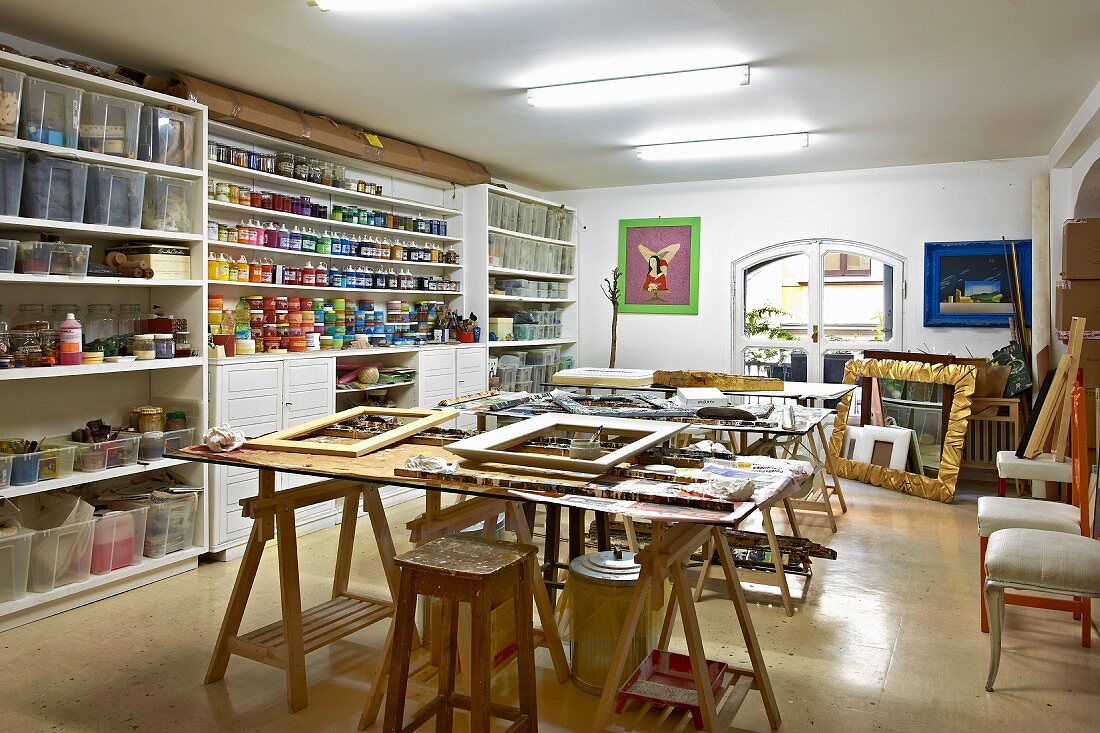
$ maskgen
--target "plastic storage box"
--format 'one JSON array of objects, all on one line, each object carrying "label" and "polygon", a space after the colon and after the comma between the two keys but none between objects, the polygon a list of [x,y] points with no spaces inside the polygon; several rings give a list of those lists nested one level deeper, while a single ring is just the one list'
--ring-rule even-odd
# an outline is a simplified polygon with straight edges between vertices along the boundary
[{"label": "plastic storage box", "polygon": [[144,557],[158,558],[177,551],[191,547],[198,500],[197,493],[178,494],[169,500],[160,500],[155,497],[150,500],[144,547]]},{"label": "plastic storage box", "polygon": [[135,228],[141,226],[142,204],[144,196],[146,173],[99,165],[90,165],[88,171],[84,222],[93,224]]},{"label": "plastic storage box", "polygon": [[166,431],[164,434],[164,445],[165,449],[178,450],[194,444],[194,428],[185,428],[172,431]]},{"label": "plastic storage box", "polygon": [[14,240],[0,239],[0,273],[13,273],[17,257],[18,242]]},{"label": "plastic storage box", "polygon": [[28,157],[25,164],[22,197],[22,215],[26,217],[59,221],[83,222],[88,165],[81,162],[35,155]]},{"label": "plastic storage box", "polygon": [[14,137],[17,135],[20,106],[25,75],[24,73],[0,67],[0,136]]},{"label": "plastic storage box", "polygon": [[36,242],[18,242],[16,265],[17,272],[39,275],[65,275],[75,280],[86,276],[91,249],[91,245],[34,241]]},{"label": "plastic storage box", "polygon": [[40,453],[27,453],[23,454],[12,455],[12,464],[10,480],[10,484],[14,486],[35,484],[38,480],[39,465]]},{"label": "plastic storage box", "polygon": [[194,118],[189,115],[153,106],[144,106],[141,111],[138,156],[140,160],[174,166],[191,167],[193,158]]},{"label": "plastic storage box", "polygon": [[95,521],[89,520],[52,529],[40,530],[32,534],[31,555],[28,578],[28,589],[33,592],[45,592],[64,585],[84,580],[89,577],[92,552],[92,543]]},{"label": "plastic storage box", "polygon": [[0,489],[4,488],[10,485],[10,481],[12,468],[12,460],[13,456],[9,454],[0,454]]},{"label": "plastic storage box", "polygon": [[95,93],[87,93],[83,99],[79,135],[79,146],[81,150],[128,158],[136,158],[138,146],[138,133],[142,103]]},{"label": "plastic storage box", "polygon": [[75,452],[75,446],[48,446],[39,451],[38,480],[44,481],[71,476],[73,472]]},{"label": "plastic storage box", "polygon": [[20,123],[20,137],[30,141],[76,149],[83,91],[77,88],[26,76],[21,106]]},{"label": "plastic storage box", "polygon": [[0,538],[0,603],[19,599],[25,595],[27,590],[29,566],[32,539],[34,532],[30,530],[20,529],[15,536]]},{"label": "plastic storage box", "polygon": [[92,443],[77,443],[62,437],[51,439],[49,443],[70,445],[75,448],[75,469],[84,472],[93,472],[132,465],[136,463],[139,455],[140,435],[120,437],[114,440]]},{"label": "plastic storage box", "polygon": [[7,216],[18,216],[23,182],[24,162],[24,154],[18,151],[0,149],[0,215]]},{"label": "plastic storage box", "polygon": [[149,175],[146,179],[146,185],[143,205],[142,226],[148,229],[173,232],[192,232],[191,219],[192,181],[157,175]]},{"label": "plastic storage box", "polygon": [[91,574],[100,575],[128,566],[139,564],[143,555],[148,507],[144,506],[121,511],[110,511],[97,517],[94,530],[90,569]]}]

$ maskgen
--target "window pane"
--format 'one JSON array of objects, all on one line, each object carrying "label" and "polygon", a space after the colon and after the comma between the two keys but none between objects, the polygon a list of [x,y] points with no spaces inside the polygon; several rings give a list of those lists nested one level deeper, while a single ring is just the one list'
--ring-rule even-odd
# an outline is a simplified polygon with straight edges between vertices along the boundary
[{"label": "window pane", "polygon": [[788,255],[759,265],[745,272],[744,292],[745,324],[745,337],[780,341],[806,337],[807,333],[809,302],[809,259],[807,255]]},{"label": "window pane", "polygon": [[807,382],[807,354],[803,349],[753,347],[745,349],[743,353],[743,374],[747,376],[758,376],[782,379],[786,381]]},{"label": "window pane", "polygon": [[823,313],[823,336],[826,341],[840,342],[847,341],[878,342],[890,340],[893,335],[893,268],[879,260],[860,254],[838,251],[824,253],[825,282],[822,295]]}]

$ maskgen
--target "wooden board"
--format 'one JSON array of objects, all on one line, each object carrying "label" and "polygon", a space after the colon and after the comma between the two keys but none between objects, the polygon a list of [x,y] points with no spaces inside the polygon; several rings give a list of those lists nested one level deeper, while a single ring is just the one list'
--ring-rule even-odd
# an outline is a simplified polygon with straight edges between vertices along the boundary
[{"label": "wooden board", "polygon": [[781,391],[784,387],[783,380],[770,378],[735,375],[713,372],[690,370],[692,371],[655,371],[653,377],[653,384],[674,387],[713,387],[723,391],[743,391],[748,390],[771,391]]},{"label": "wooden board", "polygon": [[[368,407],[357,407],[246,441],[245,446],[251,448],[317,455],[327,455],[343,457],[358,457],[400,441],[421,431],[452,419],[458,416],[457,411]],[[417,419],[382,433],[351,443],[310,441],[302,439],[344,421],[350,420],[366,415]]]},{"label": "wooden board", "polygon": [[654,380],[654,371],[630,369],[594,368],[573,368],[559,371],[553,375],[551,381],[555,384],[575,386],[641,387],[650,385]]}]

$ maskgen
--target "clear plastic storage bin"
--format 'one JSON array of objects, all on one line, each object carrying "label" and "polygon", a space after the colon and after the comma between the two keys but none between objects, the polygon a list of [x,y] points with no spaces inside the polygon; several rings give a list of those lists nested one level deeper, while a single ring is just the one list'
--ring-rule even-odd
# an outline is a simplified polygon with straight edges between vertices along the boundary
[{"label": "clear plastic storage bin", "polygon": [[128,566],[139,564],[143,555],[148,508],[143,506],[121,511],[111,511],[97,516],[94,531],[90,570],[91,574],[100,575]]},{"label": "clear plastic storage bin", "polygon": [[20,137],[31,141],[63,147],[76,148],[83,93],[82,89],[26,76],[21,106],[20,123]]},{"label": "clear plastic storage bin", "polygon": [[143,204],[142,227],[149,229],[173,232],[192,232],[191,219],[192,181],[157,175],[149,175],[146,179],[145,195]]},{"label": "clear plastic storage bin", "polygon": [[88,172],[84,222],[86,223],[134,228],[140,227],[145,186],[146,173],[107,166],[91,165]]},{"label": "clear plastic storage bin", "polygon": [[73,474],[75,451],[75,446],[48,446],[39,451],[38,481],[44,481],[67,477]]},{"label": "clear plastic storage bin", "polygon": [[4,68],[0,68],[0,118],[0,136],[17,137],[18,123],[23,84],[25,77],[24,73]]},{"label": "clear plastic storage bin", "polygon": [[12,273],[14,270],[17,256],[18,242],[14,240],[0,239],[0,273]]},{"label": "clear plastic storage bin", "polygon": [[10,482],[12,486],[28,485],[36,483],[38,480],[40,453],[28,453],[12,455]]},{"label": "clear plastic storage bin", "polygon": [[82,222],[84,213],[85,193],[88,169],[87,164],[76,161],[34,155],[26,158],[22,195],[22,215],[26,217],[59,221]]},{"label": "clear plastic storage bin", "polygon": [[62,438],[55,438],[48,441],[52,444],[60,443],[73,446],[75,450],[75,469],[84,472],[96,472],[108,469],[134,465],[138,460],[141,435],[123,437],[113,440],[94,443],[78,443]]},{"label": "clear plastic storage bin", "polygon": [[140,160],[174,166],[191,167],[193,158],[194,118],[189,115],[153,106],[144,106],[141,111],[138,156]]},{"label": "clear plastic storage bin", "polygon": [[81,150],[128,158],[136,158],[137,154],[141,103],[115,97],[88,92],[83,99],[79,135],[79,146]]},{"label": "clear plastic storage bin", "polygon": [[16,600],[23,597],[27,591],[29,567],[32,539],[34,532],[30,530],[20,529],[15,536],[0,538],[0,603]]},{"label": "clear plastic storage bin", "polygon": [[164,432],[164,448],[170,450],[179,450],[194,444],[194,438],[195,428],[185,428],[177,430]]},{"label": "clear plastic storage bin", "polygon": [[11,150],[0,149],[0,215],[7,216],[18,216],[23,182],[24,164],[25,159],[22,152]]},{"label": "clear plastic storage bin", "polygon": [[85,278],[87,271],[92,245],[35,241],[37,242],[19,242],[16,261],[17,271],[25,274],[46,275],[61,275],[76,279]]},{"label": "clear plastic storage bin", "polygon": [[198,500],[197,494],[189,493],[175,496],[167,501],[154,498],[150,500],[144,547],[144,557],[157,558],[191,547]]},{"label": "clear plastic storage bin", "polygon": [[0,453],[0,489],[5,488],[10,485],[10,481],[12,468],[12,455]]},{"label": "clear plastic storage bin", "polygon": [[28,578],[28,590],[35,592],[46,592],[58,587],[89,578],[92,552],[92,543],[95,521],[89,520],[52,529],[40,530],[32,534],[31,555]]}]

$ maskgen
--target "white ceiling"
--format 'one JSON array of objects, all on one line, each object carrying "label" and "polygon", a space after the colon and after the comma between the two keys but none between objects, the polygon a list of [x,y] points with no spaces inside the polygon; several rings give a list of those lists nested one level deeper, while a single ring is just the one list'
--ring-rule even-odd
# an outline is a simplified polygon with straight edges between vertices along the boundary
[{"label": "white ceiling", "polygon": [[[1100,2],[1093,0],[361,0],[392,6],[369,14],[317,12],[302,0],[0,0],[0,29],[92,57],[148,69],[178,69],[286,103],[483,162],[499,178],[545,190],[753,176],[898,165],[1044,155],[1100,77]],[[607,109],[532,109],[525,102],[526,86],[712,65],[752,63],[752,84],[720,95],[664,100]],[[633,145],[676,140],[802,131],[814,133],[808,150],[749,159],[683,163],[646,162],[635,159]]]}]

